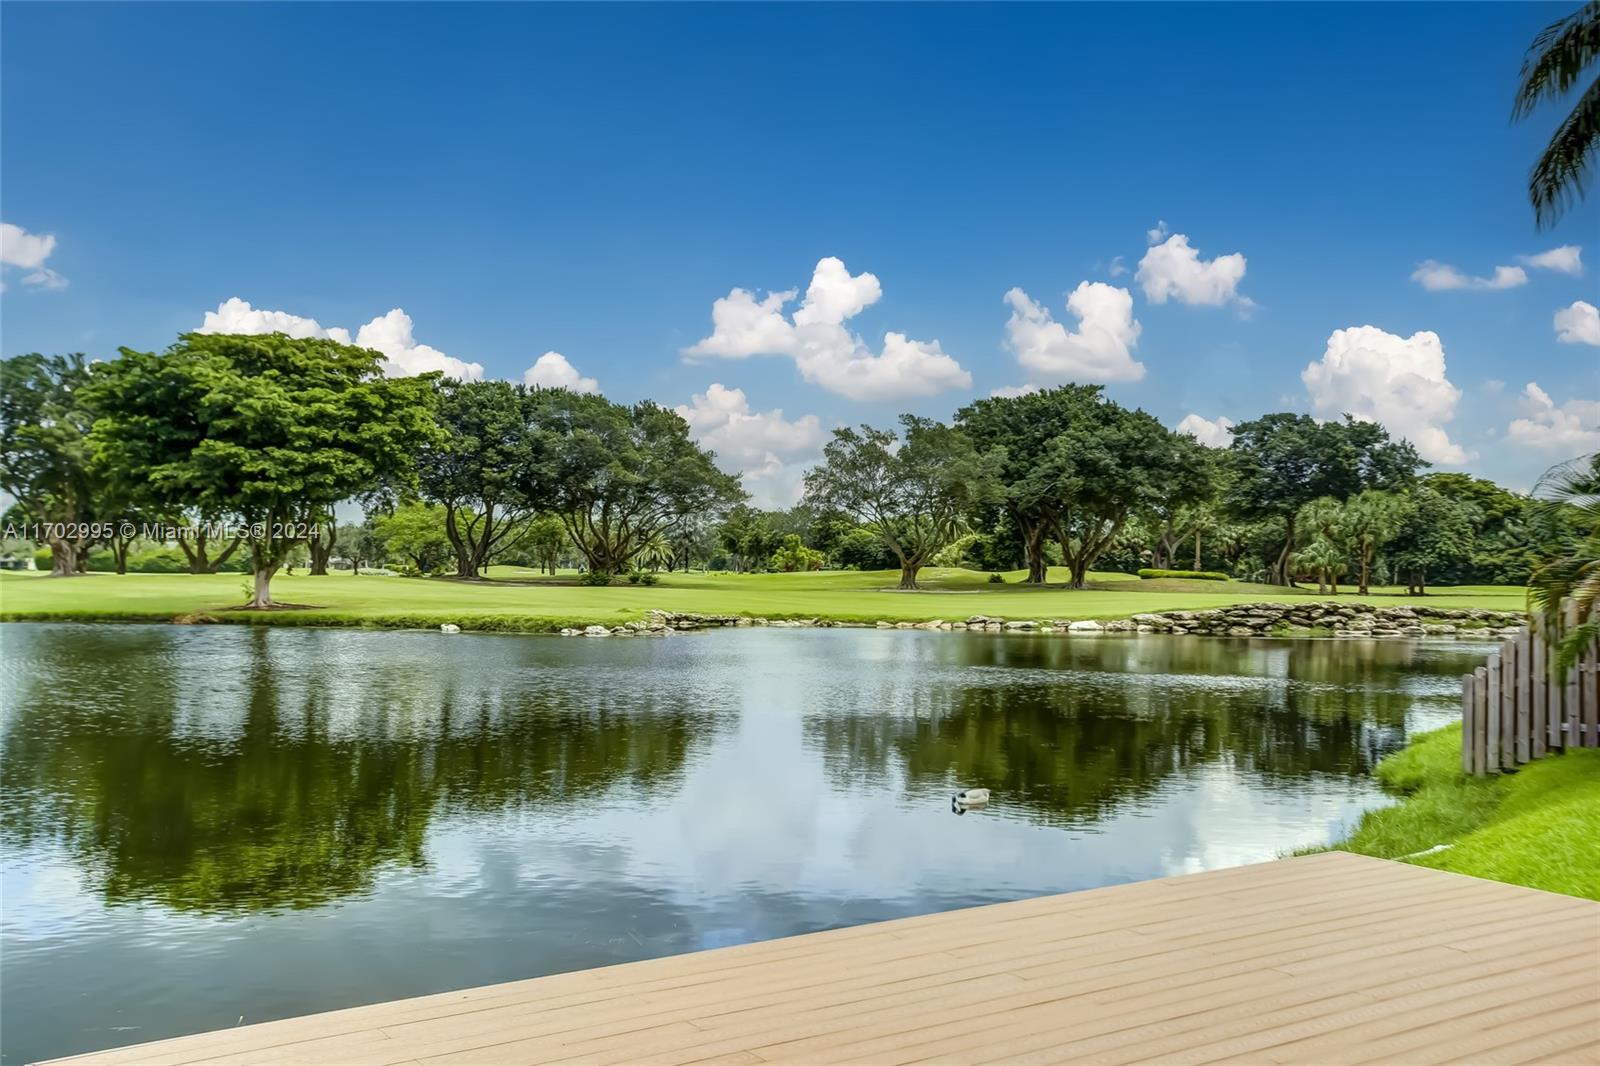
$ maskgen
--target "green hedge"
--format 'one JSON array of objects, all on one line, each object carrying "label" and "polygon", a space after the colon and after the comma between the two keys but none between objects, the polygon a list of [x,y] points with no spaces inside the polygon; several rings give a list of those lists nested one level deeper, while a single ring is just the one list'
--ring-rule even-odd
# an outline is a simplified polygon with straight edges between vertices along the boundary
[{"label": "green hedge", "polygon": [[1137,570],[1137,576],[1142,579],[1181,579],[1215,581],[1226,581],[1231,580],[1226,573],[1185,570],[1147,569]]},{"label": "green hedge", "polygon": [[[158,547],[129,552],[126,562],[128,573],[188,573],[187,559],[177,547]],[[95,548],[89,552],[86,569],[90,572],[110,573],[115,571],[115,558],[108,548]],[[248,572],[248,554],[241,550],[236,552],[219,568],[219,572]],[[49,571],[53,564],[53,553],[47,546],[34,552],[36,569]]]}]

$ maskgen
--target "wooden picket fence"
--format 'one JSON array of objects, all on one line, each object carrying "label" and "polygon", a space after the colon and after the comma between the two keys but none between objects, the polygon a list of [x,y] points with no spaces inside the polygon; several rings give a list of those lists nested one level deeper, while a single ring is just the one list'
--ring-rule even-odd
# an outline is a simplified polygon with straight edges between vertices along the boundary
[{"label": "wooden picket fence", "polygon": [[1571,748],[1600,746],[1600,642],[1592,643],[1561,679],[1552,673],[1555,646],[1576,619],[1575,609],[1567,609],[1548,633],[1538,620],[1500,645],[1485,664],[1463,678],[1463,698],[1462,771],[1479,775],[1510,770],[1524,763]]}]

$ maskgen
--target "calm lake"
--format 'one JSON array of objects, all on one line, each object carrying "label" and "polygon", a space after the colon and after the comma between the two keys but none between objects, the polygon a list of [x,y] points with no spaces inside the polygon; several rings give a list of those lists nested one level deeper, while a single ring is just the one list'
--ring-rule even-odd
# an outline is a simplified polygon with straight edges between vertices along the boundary
[{"label": "calm lake", "polygon": [[[250,628],[15,624],[2,626],[0,972],[4,1061],[11,1063],[291,1015],[921,913],[1263,860],[1296,846],[1327,842],[1382,796],[1368,776],[1379,757],[1457,714],[1459,676],[1484,660],[1486,645],[1395,641],[1019,636],[894,631],[745,629],[633,640]],[[989,809],[955,816],[948,799],[962,785],[993,789]]]}]

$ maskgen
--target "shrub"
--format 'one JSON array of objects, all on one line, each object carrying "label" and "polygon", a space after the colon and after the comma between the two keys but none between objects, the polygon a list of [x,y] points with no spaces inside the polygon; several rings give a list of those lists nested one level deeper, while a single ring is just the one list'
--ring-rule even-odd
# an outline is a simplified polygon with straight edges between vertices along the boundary
[{"label": "shrub", "polygon": [[584,572],[579,579],[580,583],[587,586],[608,586],[611,582],[611,575],[605,572],[591,569]]},{"label": "shrub", "polygon": [[899,565],[893,553],[878,536],[864,529],[857,529],[846,535],[835,550],[835,555],[841,566],[866,571],[892,569]]},{"label": "shrub", "polygon": [[981,534],[973,532],[964,535],[951,543],[934,555],[931,561],[931,566],[957,568],[967,566],[969,554],[981,539]]},{"label": "shrub", "polygon": [[654,586],[658,584],[658,575],[653,571],[645,570],[638,573],[638,583],[647,586]]},{"label": "shrub", "polygon": [[772,569],[783,572],[808,571],[820,570],[825,560],[822,553],[804,546],[797,534],[788,534],[781,547],[773,554],[770,564]]},{"label": "shrub", "polygon": [[145,573],[186,573],[189,568],[187,559],[178,548],[161,547],[128,554],[127,567],[130,572]]},{"label": "shrub", "polygon": [[1137,576],[1141,579],[1181,579],[1215,581],[1226,581],[1231,580],[1227,574],[1219,572],[1184,570],[1151,569],[1146,568],[1137,570]]},{"label": "shrub", "polygon": [[[183,573],[188,571],[187,561],[176,548],[154,548],[142,550],[130,550],[125,559],[127,573]],[[115,557],[110,548],[94,548],[87,556],[87,571],[98,573],[112,573],[116,570]]]},{"label": "shrub", "polygon": [[988,577],[988,583],[995,584],[1001,584],[1005,583],[1005,578],[1002,574],[995,572],[997,573],[990,573]]},{"label": "shrub", "polygon": [[[226,561],[219,565],[213,565],[214,571],[220,573],[251,573],[250,553],[242,548],[233,552]],[[309,566],[309,561],[296,562],[296,566]]]}]

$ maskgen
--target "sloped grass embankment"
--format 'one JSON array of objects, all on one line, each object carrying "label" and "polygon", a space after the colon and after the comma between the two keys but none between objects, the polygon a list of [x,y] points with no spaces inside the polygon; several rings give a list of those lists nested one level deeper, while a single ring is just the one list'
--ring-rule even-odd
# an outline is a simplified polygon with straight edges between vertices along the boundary
[{"label": "sloped grass embankment", "polygon": [[[1366,813],[1354,833],[1336,848],[1393,860],[1408,856],[1413,864],[1592,899],[1600,899],[1600,749],[1575,750],[1529,763],[1514,774],[1477,778],[1461,773],[1459,723],[1418,736],[1409,746],[1381,761],[1375,773],[1385,787],[1404,796],[1396,806]],[[1443,843],[1450,847],[1417,855]]]}]

